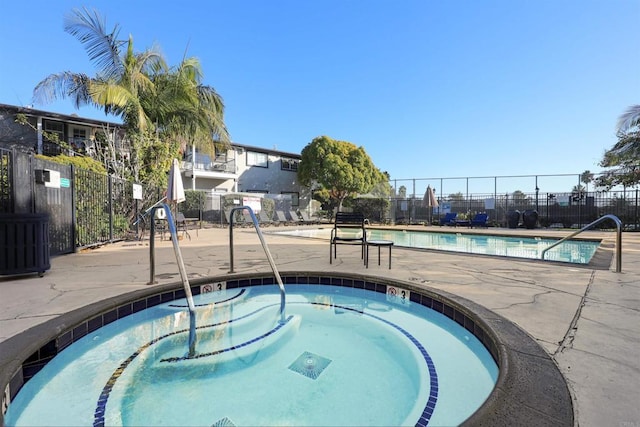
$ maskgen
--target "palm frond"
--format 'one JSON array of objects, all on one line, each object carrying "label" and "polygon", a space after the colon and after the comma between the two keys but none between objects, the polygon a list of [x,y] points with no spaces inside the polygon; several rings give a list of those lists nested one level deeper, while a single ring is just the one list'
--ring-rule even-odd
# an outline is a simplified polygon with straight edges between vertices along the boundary
[{"label": "palm frond", "polygon": [[629,107],[627,111],[619,117],[617,124],[617,131],[624,133],[628,131],[632,128],[640,125],[640,105],[634,105]]},{"label": "palm frond", "polygon": [[78,9],[73,9],[72,13],[65,17],[64,26],[65,31],[77,38],[85,47],[90,59],[96,66],[101,74],[107,79],[113,78],[119,76],[122,72],[122,62],[120,58],[120,48],[124,42],[117,39],[121,28],[116,24],[110,34],[106,29],[106,20],[102,19],[97,11],[90,12],[85,6],[82,10]]},{"label": "palm frond", "polygon": [[46,104],[61,99],[71,98],[74,104],[75,108],[79,108],[80,106],[92,104],[92,99],[89,93],[88,89],[91,79],[86,75],[67,71],[50,75],[37,84],[33,92],[33,102],[39,104]]}]

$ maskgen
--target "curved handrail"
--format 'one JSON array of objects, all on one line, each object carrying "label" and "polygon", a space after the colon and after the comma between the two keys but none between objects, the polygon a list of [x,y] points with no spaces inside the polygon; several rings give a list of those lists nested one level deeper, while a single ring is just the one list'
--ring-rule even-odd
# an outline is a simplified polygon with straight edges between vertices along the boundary
[{"label": "curved handrail", "polygon": [[[190,318],[189,342],[189,349],[188,356],[192,358],[195,354],[196,334],[196,318],[195,307],[191,290],[188,278],[179,246],[175,223],[170,208],[165,202],[160,205],[154,205],[151,209],[151,217],[155,219],[155,213],[157,209],[164,208],[167,217],[166,220],[168,224],[174,250],[187,300]],[[149,284],[155,284],[155,221],[152,221],[150,231],[150,280]]]},{"label": "curved handrail", "polygon": [[616,268],[615,272],[621,272],[621,238],[622,222],[616,215],[608,214],[601,217],[579,230],[563,238],[544,249],[541,253],[541,259],[544,260],[545,255],[547,251],[582,232],[602,222],[607,219],[613,220],[616,224],[617,229],[616,244]]},{"label": "curved handrail", "polygon": [[231,209],[229,217],[230,243],[230,273],[234,273],[233,240],[233,218],[235,211],[247,209],[249,213],[264,251],[267,257],[268,261],[275,276],[280,289],[281,298],[280,311],[280,323],[285,323],[285,289],[283,283],[260,228],[257,218],[254,213],[252,208],[248,206],[239,206]]}]

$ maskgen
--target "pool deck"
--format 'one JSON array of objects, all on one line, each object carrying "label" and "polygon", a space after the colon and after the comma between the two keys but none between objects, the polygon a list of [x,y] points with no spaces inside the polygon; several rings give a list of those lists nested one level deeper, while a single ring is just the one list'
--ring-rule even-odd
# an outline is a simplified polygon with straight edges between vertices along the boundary
[{"label": "pool deck", "polygon": [[[640,233],[622,233],[622,273],[615,273],[615,232],[586,231],[578,237],[603,239],[604,247],[590,266],[408,249],[393,247],[392,267],[389,271],[385,249],[380,267],[373,253],[368,270],[362,264],[359,247],[338,246],[338,259],[329,264],[328,241],[273,235],[271,231],[290,230],[296,226],[266,227],[263,232],[277,266],[282,272],[293,271],[361,273],[372,276],[397,279],[459,295],[498,313],[521,327],[545,349],[565,377],[573,397],[575,426],[600,426],[640,427]],[[99,300],[156,285],[150,285],[149,240],[116,243],[78,253],[52,258],[52,268],[43,276],[0,277],[0,342],[55,317]],[[192,279],[229,273],[229,230],[221,228],[190,230],[191,239],[182,239],[180,245],[188,276]],[[269,272],[270,268],[255,231],[243,228],[234,230],[234,273]],[[159,284],[181,281],[171,242],[156,240],[156,279]],[[476,230],[415,226],[402,228],[432,231],[466,232],[563,237],[570,231],[487,229]]]}]

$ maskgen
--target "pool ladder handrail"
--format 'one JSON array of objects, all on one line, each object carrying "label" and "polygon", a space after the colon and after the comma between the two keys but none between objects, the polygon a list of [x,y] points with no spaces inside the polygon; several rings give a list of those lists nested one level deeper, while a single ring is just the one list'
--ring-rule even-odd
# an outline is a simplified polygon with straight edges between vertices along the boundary
[{"label": "pool ladder handrail", "polygon": [[173,247],[186,296],[189,312],[190,327],[189,332],[188,349],[188,356],[192,358],[195,354],[196,336],[196,318],[195,307],[192,294],[180,248],[179,249],[176,227],[170,207],[165,203],[155,205],[151,209],[151,215],[150,240],[150,280],[148,284],[153,284],[157,283],[155,280],[155,221],[157,209],[164,209],[166,214],[166,220],[168,224]]},{"label": "pool ladder handrail", "polygon": [[230,269],[229,273],[234,273],[234,261],[233,238],[233,219],[235,211],[248,210],[259,239],[278,284],[280,291],[281,298],[280,311],[280,323],[285,324],[285,297],[286,293],[282,280],[261,230],[259,226],[258,220],[250,206],[240,206],[231,209],[229,216],[229,226],[230,264]]},{"label": "pool ladder handrail", "polygon": [[601,217],[579,230],[563,238],[544,249],[541,253],[541,259],[544,260],[546,252],[556,246],[590,228],[602,222],[607,219],[612,219],[615,223],[617,228],[616,239],[616,267],[615,272],[620,273],[622,264],[621,255],[621,248],[622,222],[616,215],[608,214]]}]

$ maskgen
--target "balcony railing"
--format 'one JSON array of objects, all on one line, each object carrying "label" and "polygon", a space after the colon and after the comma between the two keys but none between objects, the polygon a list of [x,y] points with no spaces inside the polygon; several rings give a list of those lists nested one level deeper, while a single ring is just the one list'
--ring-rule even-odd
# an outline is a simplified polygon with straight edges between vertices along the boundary
[{"label": "balcony railing", "polygon": [[78,155],[86,155],[93,149],[93,143],[91,140],[83,138],[69,138],[67,141],[53,142],[46,139],[43,140],[42,150],[44,155],[51,156],[56,156],[62,154],[71,156]]},{"label": "balcony railing", "polygon": [[232,174],[236,172],[236,166],[235,161],[236,160],[232,159],[227,161],[215,161],[207,163],[195,162],[197,163],[193,164],[189,161],[183,161],[182,166],[182,170],[191,170],[213,172],[232,173]]}]

